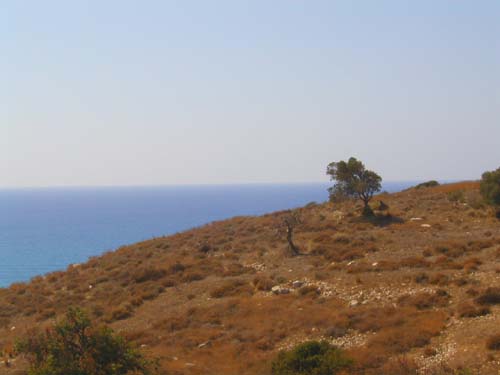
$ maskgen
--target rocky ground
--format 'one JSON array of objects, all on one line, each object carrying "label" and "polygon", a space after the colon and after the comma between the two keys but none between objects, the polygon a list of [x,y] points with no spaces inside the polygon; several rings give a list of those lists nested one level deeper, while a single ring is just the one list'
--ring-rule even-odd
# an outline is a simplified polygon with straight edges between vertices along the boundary
[{"label": "rocky ground", "polygon": [[284,211],[258,217],[239,217],[211,224],[185,232],[124,247],[76,266],[0,290],[0,344],[4,358],[1,374],[24,373],[25,361],[12,354],[12,343],[31,329],[45,327],[63,314],[68,306],[81,306],[99,324],[107,324],[136,342],[149,354],[160,358],[163,367],[168,374],[268,374],[270,362],[278,351],[311,339],[325,339],[345,349],[356,363],[353,373],[376,374],[414,374],[416,368],[422,374],[432,374],[446,367],[470,369],[473,374],[498,374],[500,370],[500,352],[488,348],[489,339],[500,331],[500,222],[480,200],[476,182],[409,190],[401,193],[379,195],[372,201],[378,217],[368,220],[359,218],[360,205],[354,202],[339,204],[310,204],[296,211],[299,222],[294,231],[294,240],[302,254],[290,257],[282,224],[291,213]]}]

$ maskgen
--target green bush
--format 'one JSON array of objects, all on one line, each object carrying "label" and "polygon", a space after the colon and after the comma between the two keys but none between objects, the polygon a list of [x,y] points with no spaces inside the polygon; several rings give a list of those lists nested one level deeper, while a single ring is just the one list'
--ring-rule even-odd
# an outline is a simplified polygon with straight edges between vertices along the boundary
[{"label": "green bush", "polygon": [[483,173],[482,178],[480,184],[480,192],[484,199],[488,204],[496,206],[500,206],[500,168],[496,169],[498,170]]},{"label": "green bush", "polygon": [[463,203],[465,200],[464,191],[462,190],[455,190],[457,191],[452,191],[448,193],[448,200],[452,202],[459,202]]},{"label": "green bush", "polygon": [[353,361],[346,357],[343,351],[325,341],[320,342],[316,341],[310,341],[299,345],[289,351],[284,351],[280,352],[272,364],[272,375],[335,375],[341,370],[350,367]]},{"label": "green bush", "polygon": [[417,185],[414,187],[417,189],[432,187],[438,186],[440,185],[439,182],[438,182],[434,180],[429,180],[431,181],[424,182]]},{"label": "green bush", "polygon": [[69,309],[65,319],[42,333],[34,333],[16,344],[16,353],[25,355],[30,365],[28,375],[150,375],[156,372],[154,364],[143,357],[141,353],[123,338],[114,334],[112,330],[105,327],[98,329],[92,327],[90,321],[84,313],[78,309]]}]

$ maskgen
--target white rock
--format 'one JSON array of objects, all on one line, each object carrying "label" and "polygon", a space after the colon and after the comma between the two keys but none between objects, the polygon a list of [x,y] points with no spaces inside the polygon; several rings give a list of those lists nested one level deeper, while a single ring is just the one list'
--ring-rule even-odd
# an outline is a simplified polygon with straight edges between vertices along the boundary
[{"label": "white rock", "polygon": [[421,224],[421,227],[425,228],[429,228],[432,226],[429,224]]},{"label": "white rock", "polygon": [[210,343],[210,341],[205,341],[207,342],[204,342],[198,345],[198,348],[202,348],[209,345]]},{"label": "white rock", "polygon": [[292,286],[295,288],[301,288],[299,287],[303,286],[304,282],[300,280],[295,280],[294,282],[293,280]]},{"label": "white rock", "polygon": [[291,291],[289,289],[278,285],[274,286],[273,286],[271,290],[274,294],[287,294]]}]

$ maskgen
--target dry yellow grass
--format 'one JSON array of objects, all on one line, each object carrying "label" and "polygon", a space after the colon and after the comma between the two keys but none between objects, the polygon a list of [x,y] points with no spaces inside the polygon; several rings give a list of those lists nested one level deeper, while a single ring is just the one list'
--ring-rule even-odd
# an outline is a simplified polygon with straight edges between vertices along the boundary
[{"label": "dry yellow grass", "polygon": [[[329,203],[300,208],[302,223],[296,228],[295,241],[305,255],[294,257],[286,256],[286,240],[277,229],[287,212],[278,212],[258,217],[237,217],[166,237],[157,238],[121,248],[62,272],[56,272],[0,290],[0,347],[8,356],[15,340],[34,327],[43,327],[62,315],[68,306],[81,306],[98,322],[107,324],[138,343],[151,355],[158,356],[164,369],[170,374],[269,374],[269,363],[279,350],[308,339],[326,338],[343,347],[355,358],[360,373],[381,374],[403,355],[419,367],[429,368],[447,363],[453,366],[465,365],[483,374],[498,374],[500,356],[497,351],[488,349],[487,340],[500,326],[500,309],[495,292],[499,287],[500,223],[487,208],[466,201],[477,193],[477,182],[466,182],[379,196],[390,207],[370,222],[359,218],[360,206],[354,201],[335,206]],[[0,367],[0,374],[22,373],[25,365],[22,358],[10,358],[11,367]],[[463,202],[449,201],[448,194],[456,190],[470,191]]]}]

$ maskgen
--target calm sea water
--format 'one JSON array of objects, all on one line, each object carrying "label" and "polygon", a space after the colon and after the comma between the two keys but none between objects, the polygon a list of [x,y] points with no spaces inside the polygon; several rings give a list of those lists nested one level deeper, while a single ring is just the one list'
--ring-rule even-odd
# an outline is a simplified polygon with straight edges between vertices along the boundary
[{"label": "calm sea water", "polygon": [[[18,281],[25,281],[36,275],[66,268],[69,264],[83,262],[90,257],[120,246],[157,236],[166,235],[214,221],[238,215],[256,215],[303,205],[312,201],[321,202],[327,199],[326,184],[303,184],[269,185],[258,185],[143,187],[83,188],[0,189],[0,288]],[[386,191],[397,191],[410,186],[413,182],[392,182],[383,186]]]}]

